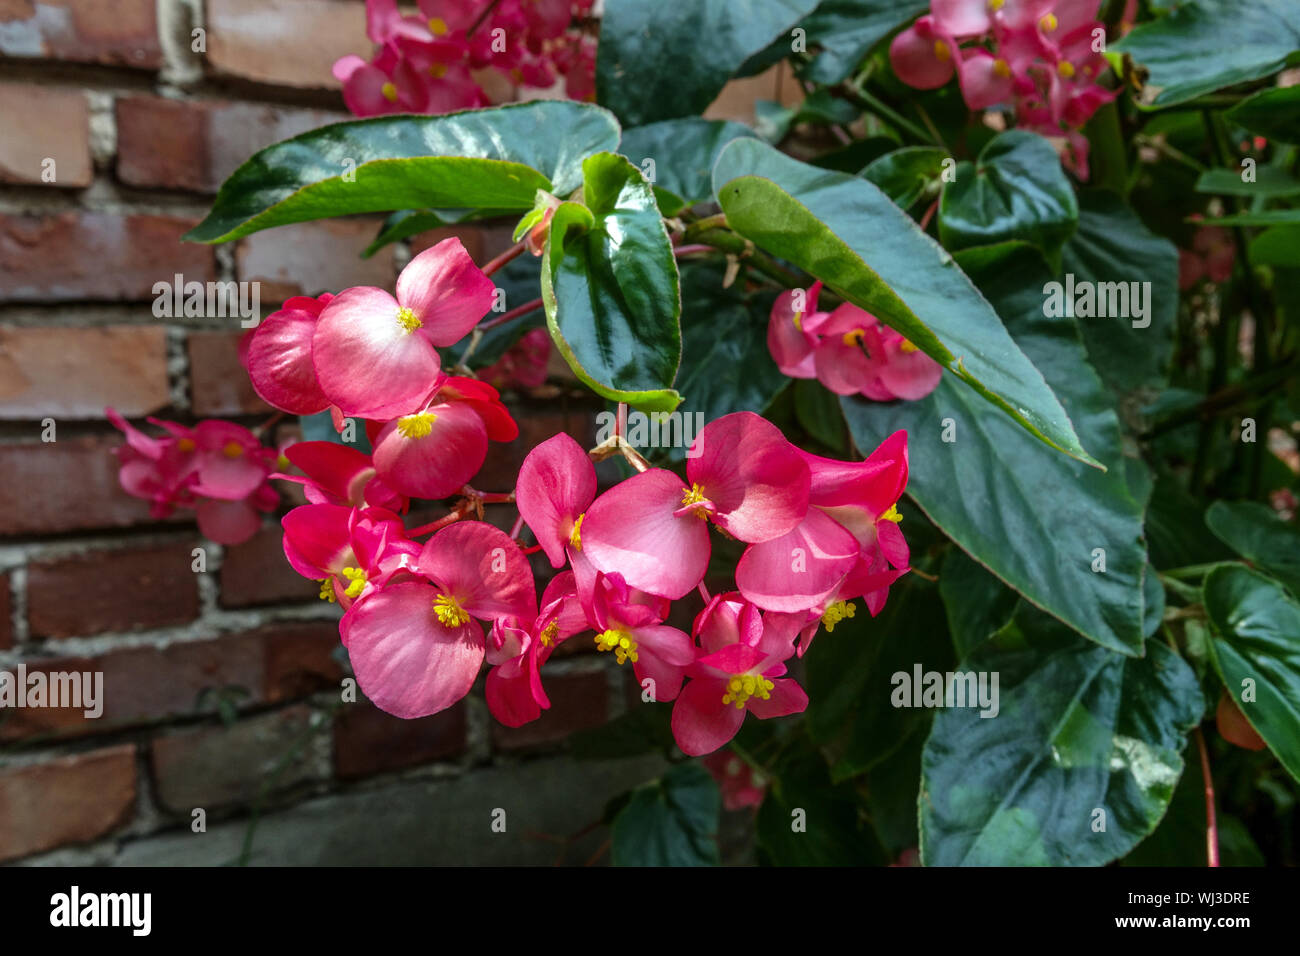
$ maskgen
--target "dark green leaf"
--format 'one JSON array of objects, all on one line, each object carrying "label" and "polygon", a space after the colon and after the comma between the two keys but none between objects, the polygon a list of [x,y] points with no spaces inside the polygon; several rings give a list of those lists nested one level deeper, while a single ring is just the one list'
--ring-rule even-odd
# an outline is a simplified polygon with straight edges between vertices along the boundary
[{"label": "dark green leaf", "polygon": [[1196,192],[1249,197],[1279,198],[1300,195],[1300,182],[1280,168],[1266,165],[1254,167],[1252,179],[1243,179],[1243,168],[1215,168],[1207,170],[1200,175],[1195,186]]},{"label": "dark green leaf", "polygon": [[1214,634],[1213,657],[1216,670],[1246,718],[1290,774],[1300,781],[1300,606],[1277,581],[1239,565],[1225,563],[1209,571],[1203,584],[1205,605]]},{"label": "dark green leaf", "polygon": [[906,209],[922,197],[933,197],[940,193],[944,159],[950,158],[945,150],[935,147],[906,147],[886,154],[871,162],[862,172],[862,176],[877,186],[900,208]]},{"label": "dark green leaf", "polygon": [[661,778],[634,791],[615,819],[612,828],[611,862],[616,866],[692,866],[717,865],[718,859],[717,834],[722,797],[713,778],[699,764],[689,763],[674,766]]},{"label": "dark green leaf", "polygon": [[1278,209],[1241,213],[1211,218],[1187,220],[1198,225],[1251,226],[1300,225],[1300,208],[1295,209]]},{"label": "dark green leaf", "polygon": [[564,101],[537,101],[436,116],[393,116],[369,118],[326,126],[263,149],[246,162],[221,186],[208,217],[185,236],[190,241],[225,242],[273,226],[350,214],[415,209],[461,208],[525,210],[532,207],[538,188],[564,195],[581,184],[581,161],[595,151],[616,149],[620,131],[612,115],[596,106]]},{"label": "dark green leaf", "polygon": [[756,825],[760,857],[765,864],[780,866],[856,866],[885,863],[884,853],[862,821],[859,798],[851,785],[831,785],[824,762],[815,751],[803,751],[780,767],[759,810]]},{"label": "dark green leaf", "polygon": [[624,131],[619,151],[644,172],[648,169],[647,160],[653,161],[654,177],[652,181],[659,196],[661,211],[667,216],[675,215],[682,208],[712,197],[711,170],[721,149],[733,139],[757,135],[751,128],[735,122],[685,118],[654,123]]},{"label": "dark green leaf", "polygon": [[1293,226],[1275,226],[1264,231],[1251,240],[1248,247],[1249,259],[1253,265],[1292,268],[1300,267],[1300,225]]},{"label": "dark green leaf", "polygon": [[1055,150],[1042,136],[1018,129],[999,134],[982,151],[974,164],[965,161],[957,166],[954,181],[945,184],[939,211],[939,233],[944,246],[951,250],[1015,239],[1029,241],[1053,258],[1076,228],[1079,212],[1074,192]]},{"label": "dark green leaf", "polygon": [[1215,501],[1205,513],[1205,523],[1217,537],[1256,567],[1274,577],[1290,589],[1293,595],[1300,596],[1300,532],[1293,526],[1282,521],[1270,507],[1259,503]]},{"label": "dark green leaf", "polygon": [[714,188],[731,227],[761,247],[809,271],[840,296],[873,313],[951,371],[975,390],[1045,441],[1073,457],[1096,464],[1079,441],[1067,415],[1038,372],[1009,337],[994,311],[948,254],[869,181],[816,168],[785,156],[757,140],[735,140],[723,150],[714,171]]},{"label": "dark green leaf", "polygon": [[598,394],[651,411],[672,411],[681,399],[671,388],[681,356],[680,299],[676,261],[649,183],[625,157],[601,152],[584,161],[583,206],[571,201],[561,204],[554,214],[543,258],[542,294],[551,335],[575,374]]},{"label": "dark green leaf", "polygon": [[[849,398],[842,403],[857,445],[866,451],[900,428],[908,431],[912,469],[907,491],[929,518],[976,560],[1032,602],[1104,646],[1130,655],[1142,652],[1143,577],[1148,559],[1142,541],[1142,509],[1126,481],[1121,436],[1111,396],[1088,364],[1072,319],[1044,317],[1041,292],[1047,273],[1038,254],[1026,245],[974,249],[959,255],[959,261],[998,310],[1011,335],[1056,390],[1084,440],[1111,469],[1104,473],[1053,453],[948,376],[930,396],[919,402],[875,403]],[[1105,572],[1093,571],[1097,549],[1104,549]]]},{"label": "dark green leaf", "polygon": [[964,671],[998,677],[998,716],[982,719],[979,709],[951,707],[938,711],[924,754],[921,801],[921,849],[926,865],[1101,865],[1122,856],[1155,828],[1167,807],[1183,769],[1184,735],[1199,722],[1204,704],[1194,673],[1175,653],[1153,641],[1145,658],[1128,658],[1089,643],[1049,617],[1022,605],[1013,622],[962,663]]},{"label": "dark green leaf", "polygon": [[1261,78],[1282,69],[1300,46],[1300,29],[1291,0],[1197,0],[1183,4],[1157,21],[1141,24],[1119,41],[1109,46],[1107,53],[1115,65],[1125,53],[1148,72],[1142,97],[1145,105],[1162,107],[1180,103],[1231,85]]},{"label": "dark green leaf", "polygon": [[801,379],[794,382],[795,413],[800,425],[816,440],[830,449],[838,451],[844,449],[847,433],[842,411],[837,396],[813,379]]},{"label": "dark green leaf", "polygon": [[959,549],[953,548],[945,556],[939,577],[939,586],[954,647],[959,658],[964,658],[1009,621],[1019,601],[1016,593],[1008,588],[991,573]]},{"label": "dark green leaf", "polygon": [[1300,87],[1291,86],[1280,88],[1264,90],[1244,99],[1225,114],[1227,119],[1271,141],[1294,144],[1300,144]]},{"label": "dark green leaf", "polygon": [[675,746],[670,726],[671,707],[647,705],[634,707],[629,712],[601,726],[578,731],[569,736],[569,746],[577,759],[614,759],[654,751],[668,752]]}]

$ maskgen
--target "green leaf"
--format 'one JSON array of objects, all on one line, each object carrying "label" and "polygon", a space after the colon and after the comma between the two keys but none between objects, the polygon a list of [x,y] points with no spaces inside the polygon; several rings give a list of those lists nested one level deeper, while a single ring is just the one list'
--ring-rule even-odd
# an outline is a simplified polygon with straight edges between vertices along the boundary
[{"label": "green leaf", "polygon": [[1248,250],[1250,262],[1255,266],[1271,266],[1287,268],[1300,268],[1300,225],[1294,226],[1277,226],[1267,229],[1249,241]]},{"label": "green leaf", "polygon": [[945,185],[939,211],[939,234],[944,246],[951,250],[1015,239],[1031,242],[1053,258],[1075,230],[1079,213],[1074,191],[1062,168],[1055,149],[1041,136],[1020,129],[999,134],[984,147],[975,163],[963,162],[956,167],[955,180]]},{"label": "green leaf", "polygon": [[1187,222],[1193,222],[1198,225],[1249,226],[1300,225],[1300,208],[1293,208],[1241,213],[1212,218],[1198,219],[1188,218]]},{"label": "green leaf", "polygon": [[1257,166],[1254,171],[1254,179],[1247,181],[1243,179],[1243,168],[1213,168],[1201,173],[1195,185],[1196,192],[1203,193],[1251,197],[1280,198],[1300,195],[1300,182],[1276,166]]},{"label": "green leaf", "polygon": [[830,449],[838,451],[845,449],[847,431],[837,396],[813,379],[800,379],[793,382],[796,417],[799,423],[813,438]]},{"label": "green leaf", "polygon": [[749,58],[786,33],[814,8],[816,0],[736,0],[666,4],[647,3],[642,0],[607,0],[602,20],[596,71],[598,102],[612,110],[629,127],[684,116],[696,116],[704,112],[730,78]]},{"label": "green leaf", "polygon": [[886,863],[885,853],[863,822],[858,798],[852,785],[831,786],[825,763],[815,751],[803,750],[780,767],[758,812],[756,824],[760,860],[769,866],[860,866]]},{"label": "green leaf", "polygon": [[954,647],[959,657],[964,658],[1009,621],[1019,602],[1017,595],[986,569],[959,549],[953,548],[946,553],[939,576],[939,586]]},{"label": "green leaf", "polygon": [[1156,827],[1167,807],[1183,769],[1184,735],[1199,722],[1205,705],[1194,673],[1173,651],[1153,641],[1145,658],[1128,658],[1091,644],[1047,616],[1022,605],[1014,620],[961,664],[963,672],[997,676],[999,711],[995,718],[981,718],[978,709],[953,707],[938,711],[924,752],[921,809],[921,853],[926,865],[1102,865],[1125,854]]},{"label": "green leaf", "polygon": [[1289,588],[1294,596],[1300,597],[1300,533],[1294,526],[1282,521],[1270,507],[1256,502],[1237,502],[1215,501],[1205,513],[1205,523],[1218,538],[1259,569],[1268,573]]},{"label": "green leaf", "polygon": [[[1166,814],[1155,830],[1121,861],[1121,866],[1203,867],[1207,865],[1205,792],[1200,774],[1190,770],[1182,775]],[[1228,814],[1220,807],[1216,813],[1221,861],[1222,866],[1263,866],[1266,862],[1242,820]]]},{"label": "green leaf", "polygon": [[1209,571],[1203,585],[1205,607],[1214,633],[1213,648],[1214,666],[1245,717],[1289,773],[1300,781],[1300,605],[1274,580],[1237,564],[1223,564]]},{"label": "green leaf", "polygon": [[616,866],[702,866],[718,864],[717,832],[721,807],[721,797],[714,779],[697,763],[675,765],[661,778],[637,789],[615,818],[612,827],[611,863]]},{"label": "green leaf", "polygon": [[1300,48],[1300,29],[1291,0],[1193,0],[1154,22],[1141,24],[1106,50],[1114,66],[1125,53],[1148,71],[1142,97],[1143,106],[1162,107],[1184,102],[1219,89],[1269,75],[1285,67]]},{"label": "green leaf", "polygon": [[940,192],[944,160],[949,158],[947,151],[936,147],[906,147],[886,154],[871,162],[862,172],[863,177],[877,186],[900,208],[907,209],[924,196],[933,197]]},{"label": "green leaf", "polygon": [[300,417],[303,441],[326,441],[352,448],[365,454],[371,454],[373,449],[366,433],[364,420],[358,418],[350,419],[354,426],[352,434],[354,440],[350,442],[344,441],[344,437],[335,429],[330,411],[326,411]]},{"label": "green leaf", "polygon": [[584,161],[583,203],[565,202],[555,211],[543,257],[542,296],[552,337],[578,378],[604,397],[651,411],[673,411],[681,397],[671,389],[681,356],[680,299],[676,261],[650,185],[628,159],[612,153],[598,153]]},{"label": "green leaf", "polygon": [[871,183],[855,177],[812,167],[790,158],[756,140],[736,140],[723,149],[713,174],[715,192],[732,228],[762,248],[789,261],[819,278],[835,293],[869,311],[894,328],[961,379],[1041,439],[1072,456],[1096,464],[1080,443],[1067,415],[1038,372],[1010,338],[996,314],[949,255]]},{"label": "green leaf", "polygon": [[[966,552],[1026,598],[1105,647],[1136,656],[1142,648],[1143,578],[1148,560],[1142,541],[1142,508],[1126,482],[1121,435],[1111,395],[1089,365],[1072,319],[1044,317],[1041,291],[1048,274],[1037,253],[1023,243],[961,252],[958,260],[997,309],[1015,341],[1044,374],[1078,426],[1080,435],[1110,470],[1104,473],[1053,453],[947,375],[932,394],[920,402],[878,403],[846,398],[842,404],[858,447],[866,451],[900,428],[908,431],[912,468],[907,492],[922,510]],[[1092,571],[1096,548],[1105,549],[1105,573]]]},{"label": "green leaf", "polygon": [[733,139],[756,136],[754,130],[737,122],[707,120],[695,117],[658,122],[624,131],[619,151],[645,173],[648,160],[652,160],[655,174],[652,180],[664,216],[676,215],[681,209],[712,197],[711,170],[721,149]]},{"label": "green leaf", "polygon": [[650,752],[671,752],[675,745],[670,726],[671,707],[637,706],[602,726],[576,731],[567,739],[574,757],[581,760],[602,760],[615,759]]},{"label": "green leaf", "polygon": [[[1162,388],[1167,384],[1178,308],[1178,253],[1173,244],[1148,230],[1139,217],[1118,197],[1105,191],[1085,191],[1080,196],[1079,228],[1062,249],[1062,282],[1069,273],[1078,281],[1089,282],[1099,292],[1110,287],[1103,283],[1137,283],[1150,283],[1140,287],[1148,313],[1145,318],[1106,317],[1078,318],[1077,324],[1093,366],[1107,384],[1123,396],[1139,388]],[[1134,322],[1150,324],[1135,328]]]},{"label": "green leaf", "polygon": [[1300,144],[1300,87],[1292,86],[1260,91],[1237,104],[1225,113],[1226,119],[1272,141],[1294,144]]},{"label": "green leaf", "polygon": [[497,210],[531,209],[538,188],[564,195],[581,184],[581,161],[593,152],[616,149],[620,133],[613,116],[595,105],[556,101],[537,101],[436,116],[385,116],[330,125],[265,148],[246,161],[222,186],[207,217],[184,237],[190,241],[224,242],[273,226],[342,215],[410,209],[469,208]]}]

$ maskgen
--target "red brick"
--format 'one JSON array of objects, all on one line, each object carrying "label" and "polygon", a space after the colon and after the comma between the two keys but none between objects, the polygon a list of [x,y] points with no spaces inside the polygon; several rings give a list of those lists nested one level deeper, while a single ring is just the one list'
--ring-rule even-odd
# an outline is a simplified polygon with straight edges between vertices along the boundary
[{"label": "red brick", "polygon": [[181,101],[149,96],[138,96],[119,99],[116,105],[118,140],[117,174],[122,181],[134,186],[157,187],[211,193],[244,161],[264,147],[327,124],[348,119],[349,115],[318,110],[291,109],[251,103],[204,101]]},{"label": "red brick", "polygon": [[481,266],[509,245],[509,231],[504,232],[506,243],[499,249],[493,240],[499,238],[499,230],[486,230],[479,226],[467,225],[459,225],[434,229],[413,236],[410,240],[410,249],[412,257],[448,238],[455,237],[459,238],[473,260]]},{"label": "red brick", "polygon": [[263,645],[263,675],[262,696],[269,704],[300,698],[317,691],[340,688],[344,670],[336,654],[340,647],[337,621],[325,620],[278,625],[264,630],[260,635]]},{"label": "red brick", "polygon": [[10,860],[64,846],[92,841],[120,827],[133,817],[136,798],[135,746],[121,745],[29,765],[0,768],[0,861]]},{"label": "red brick", "polygon": [[15,57],[45,58],[146,68],[159,67],[162,57],[157,35],[155,0],[0,0],[0,54]]},{"label": "red brick", "polygon": [[403,769],[436,760],[452,758],[464,753],[466,744],[466,714],[463,702],[432,716],[406,721],[385,713],[368,701],[361,700],[345,706],[336,719],[334,729],[335,764],[338,776],[347,779]]},{"label": "red brick", "polygon": [[261,282],[261,301],[272,310],[287,298],[297,295],[316,295],[322,292],[338,292],[349,286],[374,286],[391,289],[396,281],[392,246],[382,249],[369,259],[360,259],[360,254],[378,233],[378,222],[366,220],[322,220],[291,225],[254,234],[240,241],[236,250],[237,269],[240,280]]},{"label": "red brick", "polygon": [[12,647],[13,643],[11,586],[9,574],[0,574],[0,651]]},{"label": "red brick", "polygon": [[0,328],[0,418],[38,420],[48,416],[60,419],[102,419],[107,405],[128,417],[138,417],[157,411],[170,403],[165,331],[162,326],[114,326],[89,328]]},{"label": "red brick", "polygon": [[318,601],[318,585],[295,572],[285,557],[282,544],[283,532],[279,524],[267,525],[252,538],[242,544],[227,547],[220,572],[221,592],[220,602],[223,607],[236,608],[284,602]]},{"label": "red brick", "polygon": [[156,282],[172,283],[175,274],[182,274],[185,281],[212,281],[216,272],[215,252],[209,246],[180,242],[181,235],[194,224],[192,220],[152,215],[119,215],[101,212],[71,211],[47,215],[0,215],[0,301],[124,300],[129,301],[153,301]]},{"label": "red brick", "polygon": [[552,705],[537,720],[517,728],[509,728],[494,722],[492,729],[493,744],[499,749],[508,750],[561,741],[575,731],[603,725],[608,720],[608,685],[604,671],[544,676],[544,687]]},{"label": "red brick", "polygon": [[233,725],[188,729],[158,737],[151,744],[152,769],[159,801],[167,810],[188,815],[195,808],[211,808],[251,802],[258,797],[264,782],[269,785],[274,774],[274,790],[284,790],[314,778],[310,747],[295,747],[311,728],[312,709],[301,705],[236,721]]},{"label": "red brick", "polygon": [[[0,141],[0,181],[68,188],[84,187],[90,184],[93,174],[89,137],[89,111],[85,96],[79,91],[52,88],[30,84],[0,83],[0,114],[5,117],[5,135]],[[53,167],[47,171],[47,160],[53,160]]]},{"label": "red brick", "polygon": [[271,411],[270,407],[258,397],[239,358],[239,341],[245,333],[241,332],[196,332],[189,335],[187,341],[190,369],[191,402],[194,414],[201,417],[223,416],[243,414],[264,414]]},{"label": "red brick", "polygon": [[140,548],[95,551],[82,555],[29,563],[27,579],[28,616],[32,638],[60,638],[180,624],[196,619],[199,612],[197,575],[192,569],[194,541],[187,541]]},{"label": "red brick", "polygon": [[510,443],[490,443],[487,457],[483,466],[471,482],[474,487],[484,491],[508,491],[514,487],[522,461],[533,447],[562,431],[568,433],[586,449],[594,444],[596,429],[595,417],[589,406],[576,405],[553,411],[530,406],[513,405],[509,408],[519,426],[520,436]]},{"label": "red brick", "polygon": [[374,45],[365,36],[365,6],[352,0],[279,0],[272,9],[262,0],[206,0],[208,62],[217,72],[271,84],[299,87],[335,89],[340,85],[331,72],[334,61],[348,54],[368,55]]},{"label": "red brick", "polygon": [[55,442],[0,445],[0,475],[4,476],[9,502],[0,508],[0,536],[46,533],[153,523],[147,502],[129,496],[121,489],[118,479],[118,462],[110,451],[124,443],[120,436],[61,438]]}]

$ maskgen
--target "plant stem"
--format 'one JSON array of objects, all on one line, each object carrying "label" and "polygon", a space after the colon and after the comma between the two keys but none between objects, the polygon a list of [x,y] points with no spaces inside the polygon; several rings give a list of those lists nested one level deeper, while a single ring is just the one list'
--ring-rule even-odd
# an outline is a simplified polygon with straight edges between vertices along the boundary
[{"label": "plant stem", "polygon": [[713,229],[695,237],[700,243],[734,255],[741,259],[746,259],[758,271],[774,279],[781,284],[790,288],[804,287],[807,281],[802,275],[783,266],[774,259],[756,248],[752,242],[729,230]]},{"label": "plant stem", "polygon": [[537,310],[543,306],[542,298],[537,298],[485,322],[480,323],[475,331],[484,332],[501,325],[530,312]]},{"label": "plant stem", "polygon": [[1208,752],[1203,732],[1199,726],[1194,732],[1199,751],[1203,777],[1206,806],[1206,826],[1207,866],[1216,868],[1220,866],[1220,860],[1215,807],[1215,793]]},{"label": "plant stem", "polygon": [[943,146],[942,142],[926,130],[907,119],[876,97],[859,86],[847,83],[839,88],[849,99],[861,107],[881,115],[895,125],[905,130],[921,141],[935,145]]},{"label": "plant stem", "polygon": [[485,264],[481,270],[484,275],[490,276],[522,253],[525,248],[525,243],[521,240]]}]

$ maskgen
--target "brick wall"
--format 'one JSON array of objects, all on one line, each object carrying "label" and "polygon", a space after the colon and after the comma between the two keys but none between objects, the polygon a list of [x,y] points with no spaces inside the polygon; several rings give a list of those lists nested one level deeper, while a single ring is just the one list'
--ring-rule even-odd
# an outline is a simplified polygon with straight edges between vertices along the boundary
[{"label": "brick wall", "polygon": [[[112,450],[121,439],[101,418],[107,404],[137,422],[148,414],[184,421],[218,415],[256,426],[268,415],[237,362],[238,319],[155,319],[152,288],[158,281],[258,280],[264,314],[288,296],[366,284],[389,286],[411,251],[402,245],[359,259],[377,224],[366,220],[309,223],[256,234],[225,248],[180,243],[227,174],[261,146],[345,117],[330,65],[347,52],[367,53],[361,0],[0,0],[0,570],[0,669],[102,673],[103,715],[90,720],[80,710],[0,709],[0,861],[225,863],[258,807],[263,858],[272,862],[544,860],[556,847],[519,835],[489,847],[462,840],[462,830],[490,834],[485,807],[527,805],[533,829],[571,833],[598,815],[602,800],[654,770],[643,759],[593,768],[556,753],[572,729],[600,725],[627,707],[624,678],[605,655],[569,653],[548,666],[547,687],[555,707],[536,723],[514,731],[491,723],[479,688],[452,711],[408,723],[340,697],[347,664],[337,638],[337,612],[283,561],[277,515],[249,542],[224,549],[202,539],[188,514],[160,522],[119,488]],[[493,452],[476,486],[504,491],[528,447],[562,429],[589,441],[596,405],[564,376],[561,362],[551,383],[532,394],[507,396],[521,429],[521,440]],[[712,115],[751,119],[753,99],[793,95],[793,83],[773,75],[737,84],[716,103]],[[480,263],[508,243],[509,222],[457,230]],[[308,858],[289,846],[306,819],[320,837],[319,854]],[[408,818],[388,807],[422,807],[436,825]],[[358,807],[369,807],[364,835],[356,834]],[[195,571],[195,548],[202,548],[206,569]],[[199,808],[207,829],[194,832]]]}]

